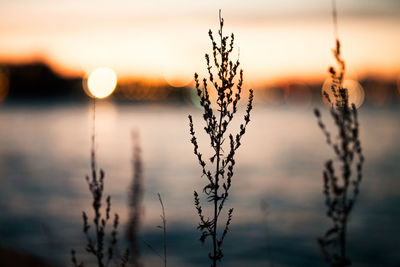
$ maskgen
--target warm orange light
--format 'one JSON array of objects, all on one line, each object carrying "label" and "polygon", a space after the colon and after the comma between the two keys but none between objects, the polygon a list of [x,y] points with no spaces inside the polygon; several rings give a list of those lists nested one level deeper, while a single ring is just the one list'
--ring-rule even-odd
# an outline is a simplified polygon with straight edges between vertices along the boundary
[{"label": "warm orange light", "polygon": [[168,76],[170,77],[165,77],[166,82],[170,85],[174,87],[184,87],[188,85],[192,81],[191,77],[189,80],[189,78],[185,79],[177,76]]},{"label": "warm orange light", "polygon": [[89,92],[91,97],[101,98],[99,99],[105,98],[112,94],[117,84],[117,77],[114,71],[109,68],[104,67],[100,68],[97,68],[91,72],[88,76],[87,83],[87,88]]},{"label": "warm orange light", "polygon": [[164,79],[170,86],[175,87],[184,87],[189,85],[193,81],[196,68],[193,63],[192,54],[187,51],[185,47],[178,46],[178,47],[171,49],[167,49],[166,53],[161,60],[164,60],[162,70],[162,74]]},{"label": "warm orange light", "polygon": [[193,69],[186,68],[188,69],[186,69],[182,67],[173,65],[175,66],[170,66],[169,68],[165,67],[163,74],[165,80],[170,86],[177,87],[184,87],[189,85],[193,80],[193,74],[194,76]]},{"label": "warm orange light", "polygon": [[[351,80],[344,80],[343,83],[343,88],[346,88],[348,91],[348,101],[349,105],[350,105],[354,104],[357,109],[363,104],[365,96],[365,93],[363,88],[357,81]],[[324,83],[322,87],[322,97],[325,104],[330,107],[331,105],[328,101],[324,95],[324,91],[328,94],[331,101],[334,101],[334,97],[333,93],[331,89],[332,83],[332,79],[328,78]]]}]

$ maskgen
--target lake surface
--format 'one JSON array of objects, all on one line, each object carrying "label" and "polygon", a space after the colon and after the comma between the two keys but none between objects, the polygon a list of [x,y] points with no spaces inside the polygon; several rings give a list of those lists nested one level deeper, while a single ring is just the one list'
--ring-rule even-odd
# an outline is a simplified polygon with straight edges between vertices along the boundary
[{"label": "lake surface", "polygon": [[[233,219],[225,244],[223,266],[325,266],[315,238],[324,234],[331,224],[325,215],[324,197],[322,193],[322,170],[324,162],[333,156],[316,122],[312,109],[282,107],[270,108],[259,104],[255,106],[249,126],[237,155],[232,189],[226,208],[234,207]],[[88,211],[91,217],[91,200],[84,176],[90,172],[91,105],[87,104],[72,104],[60,103],[49,105],[0,105],[0,245],[31,253],[59,266],[70,266],[70,249],[75,248],[80,258],[84,258],[85,239],[82,230],[82,210]],[[190,106],[132,105],[103,102],[97,104],[96,123],[97,165],[105,171],[105,192],[112,197],[112,212],[116,212],[121,216],[120,234],[123,234],[128,212],[127,197],[133,174],[132,166],[133,150],[132,131],[139,131],[144,169],[144,209],[140,238],[162,252],[162,233],[159,228],[161,210],[156,193],[161,193],[166,208],[169,266],[208,266],[208,248],[211,243],[202,246],[199,241],[198,218],[193,205],[193,190],[201,191],[205,183],[190,141],[187,116],[192,113],[201,151],[205,155],[210,152],[207,139],[204,133],[200,110]],[[362,145],[366,160],[359,198],[351,215],[348,231],[348,252],[355,266],[400,266],[400,141],[400,106],[376,108],[363,107],[359,110]],[[146,266],[162,266],[162,261],[141,241],[142,260]],[[331,122],[327,108],[321,107],[324,122]],[[261,201],[267,202],[267,212],[261,209]],[[237,131],[239,119],[231,130]]]}]

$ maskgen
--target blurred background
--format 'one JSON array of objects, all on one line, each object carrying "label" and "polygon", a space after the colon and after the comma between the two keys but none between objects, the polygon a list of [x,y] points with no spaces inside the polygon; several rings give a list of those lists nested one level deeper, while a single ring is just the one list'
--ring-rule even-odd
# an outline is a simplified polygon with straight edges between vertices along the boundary
[{"label": "blurred background", "polygon": [[[91,200],[84,176],[90,172],[90,140],[92,125],[92,97],[96,97],[96,144],[98,165],[106,172],[105,191],[112,196],[112,210],[120,215],[121,248],[125,246],[124,235],[129,212],[128,197],[133,175],[133,131],[138,132],[143,166],[143,207],[139,235],[142,262],[147,266],[159,266],[163,263],[142,241],[149,242],[156,250],[162,251],[162,233],[156,226],[161,223],[157,193],[162,194],[167,214],[169,266],[203,266],[208,264],[208,248],[199,243],[198,218],[193,205],[193,190],[200,190],[205,185],[190,140],[187,115],[192,114],[201,150],[205,155],[210,152],[193,80],[194,71],[206,78],[205,53],[212,52],[207,30],[218,31],[218,10],[222,9],[225,34],[235,33],[235,48],[231,56],[240,60],[244,73],[244,99],[231,131],[237,132],[245,108],[248,88],[255,89],[255,105],[250,124],[237,157],[232,193],[226,206],[235,208],[231,231],[227,238],[222,266],[325,266],[316,241],[331,224],[326,217],[322,189],[322,170],[324,162],[333,156],[316,122],[312,109],[319,107],[324,120],[334,133],[329,113],[321,98],[321,89],[329,88],[328,67],[336,63],[332,54],[335,43],[333,30],[331,1],[300,0],[198,1],[127,1],[1,0],[0,6],[0,178],[0,259],[19,258],[38,262],[39,266],[70,266],[70,248],[76,249],[78,258],[90,261],[85,254],[85,240],[82,231],[81,213],[84,209],[91,215]],[[337,6],[342,55],[346,62],[345,85],[359,111],[362,144],[366,159],[360,197],[351,216],[349,227],[349,254],[355,266],[399,266],[400,182],[400,119],[400,2],[396,0],[337,0]]]}]

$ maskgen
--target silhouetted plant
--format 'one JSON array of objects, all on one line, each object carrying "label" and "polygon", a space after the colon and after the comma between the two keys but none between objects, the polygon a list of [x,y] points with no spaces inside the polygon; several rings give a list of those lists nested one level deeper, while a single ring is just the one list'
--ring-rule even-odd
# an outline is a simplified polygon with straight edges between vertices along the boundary
[{"label": "silhouetted plant", "polygon": [[142,212],[142,206],[141,206],[143,194],[143,165],[141,153],[141,149],[139,143],[139,136],[138,132],[134,132],[132,136],[133,144],[134,144],[133,151],[133,176],[132,183],[130,188],[129,197],[129,217],[128,221],[126,234],[130,245],[131,256],[130,257],[130,263],[134,266],[142,266],[140,262],[140,249],[138,239],[138,232],[139,230]]},{"label": "silhouetted plant", "polygon": [[[87,240],[86,251],[96,257],[98,267],[106,267],[116,258],[117,254],[116,246],[118,241],[117,236],[118,232],[119,218],[118,214],[114,214],[114,218],[110,235],[110,239],[106,249],[106,227],[110,220],[111,202],[110,196],[107,196],[105,203],[106,205],[105,214],[102,214],[101,208],[103,204],[104,182],[105,172],[101,169],[97,174],[95,158],[95,99],[93,99],[93,116],[92,120],[93,126],[93,130],[91,140],[92,144],[91,153],[91,178],[87,174],[86,178],[93,201],[92,205],[94,213],[93,223],[94,233],[94,239],[90,233],[91,226],[89,222],[86,212],[82,212],[83,222],[83,231]],[[71,259],[74,267],[83,267],[85,263],[81,262],[78,264],[75,251],[71,250]],[[129,250],[127,249],[120,259],[119,266],[125,266],[129,257]]]},{"label": "silhouetted plant", "polygon": [[[343,81],[345,69],[345,63],[340,54],[340,42],[337,36],[336,21],[336,9],[334,4],[333,13],[335,27],[336,47],[333,51],[336,60],[340,68],[338,73],[333,66],[329,68],[332,80],[331,90],[334,100],[330,99],[328,92],[322,92],[331,106],[331,115],[338,130],[337,138],[333,139],[322,120],[321,115],[318,109],[314,111],[318,120],[318,124],[325,136],[327,144],[332,147],[335,154],[335,159],[327,160],[323,174],[325,202],[327,207],[327,216],[333,221],[333,226],[326,232],[324,236],[318,239],[319,244],[327,262],[332,266],[350,266],[351,262],[347,255],[346,248],[346,233],[349,216],[359,193],[359,188],[362,177],[362,166],[364,161],[359,136],[359,126],[357,114],[357,110],[354,104],[349,105],[348,94],[348,90],[343,87]],[[339,175],[335,173],[335,164],[339,165],[341,169],[341,173]]]},{"label": "silhouetted plant", "polygon": [[150,244],[145,241],[144,242],[154,253],[162,259],[164,263],[164,267],[168,266],[167,265],[167,242],[166,225],[166,221],[165,210],[163,202],[160,194],[158,192],[158,198],[162,209],[162,213],[160,216],[160,217],[162,221],[162,225],[157,226],[157,228],[159,228],[163,230],[163,256]]},{"label": "silhouetted plant", "polygon": [[[227,220],[224,225],[224,230],[219,235],[218,228],[218,220],[225,203],[228,197],[233,175],[233,168],[235,164],[234,158],[236,151],[241,146],[241,139],[245,133],[248,124],[250,120],[250,112],[253,106],[253,90],[249,89],[249,100],[244,118],[244,122],[240,125],[240,131],[235,135],[229,134],[229,145],[224,149],[223,145],[226,139],[228,127],[234,116],[237,111],[237,105],[241,97],[243,81],[243,71],[240,69],[236,90],[234,80],[236,76],[239,65],[239,59],[235,63],[228,59],[234,48],[234,35],[232,34],[229,42],[229,36],[224,36],[222,32],[224,21],[219,10],[219,45],[215,41],[211,30],[209,30],[209,36],[212,42],[213,54],[213,62],[216,69],[217,77],[215,80],[212,69],[213,67],[208,54],[205,55],[209,77],[209,81],[217,92],[216,109],[214,110],[211,102],[207,79],[205,77],[201,87],[198,74],[194,74],[197,92],[200,99],[200,104],[204,109],[203,114],[203,118],[206,124],[204,129],[210,140],[210,145],[214,151],[207,164],[199,150],[198,144],[194,129],[192,116],[189,115],[189,121],[191,140],[194,146],[194,153],[197,157],[202,169],[202,176],[207,177],[207,185],[202,189],[209,203],[210,201],[213,205],[213,211],[211,217],[206,216],[203,211],[199,195],[195,190],[194,195],[195,206],[200,219],[198,229],[202,232],[200,240],[203,244],[208,236],[212,238],[213,248],[209,255],[213,267],[216,267],[217,262],[223,258],[222,246],[230,225],[232,217],[233,209],[229,209],[227,215]],[[210,170],[211,168],[215,168],[215,172]]]},{"label": "silhouetted plant", "polygon": [[163,230],[163,242],[164,262],[164,266],[166,267],[167,265],[167,243],[166,226],[166,221],[165,210],[163,202],[160,194],[158,192],[158,196],[160,204],[162,209],[162,213],[160,216],[160,217],[162,221],[162,225],[157,227]]}]

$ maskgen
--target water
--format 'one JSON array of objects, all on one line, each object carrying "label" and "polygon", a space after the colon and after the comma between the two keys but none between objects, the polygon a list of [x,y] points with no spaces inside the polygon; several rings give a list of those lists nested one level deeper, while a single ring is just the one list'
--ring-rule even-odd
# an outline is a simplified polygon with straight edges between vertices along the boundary
[{"label": "water", "polygon": [[[281,107],[269,108],[257,105],[252,115],[252,119],[237,155],[232,191],[226,208],[234,207],[233,221],[224,246],[225,257],[222,266],[325,266],[316,241],[331,224],[325,216],[324,199],[322,193],[322,168],[325,161],[332,156],[318,127],[311,109]],[[89,192],[84,177],[90,171],[90,105],[61,103],[50,105],[9,105],[0,107],[0,245],[35,254],[55,265],[70,266],[70,248],[78,250],[78,257],[84,257],[85,240],[82,231],[81,211],[91,211]],[[106,172],[105,191],[112,196],[112,212],[118,212],[121,218],[121,234],[127,219],[127,194],[132,177],[133,144],[131,134],[133,130],[139,130],[144,166],[144,213],[140,238],[162,252],[162,232],[156,226],[160,224],[161,210],[156,193],[161,193],[166,207],[169,266],[208,266],[207,246],[202,246],[198,240],[200,233],[196,230],[198,218],[193,205],[193,190],[201,191],[205,183],[190,142],[187,114],[193,114],[201,151],[205,156],[209,151],[199,109],[187,106],[121,105],[106,102],[98,104],[96,124],[97,155],[98,165]],[[355,266],[399,266],[400,230],[400,168],[398,163],[400,158],[400,106],[360,109],[361,139],[366,159],[361,193],[350,218],[348,242],[349,254]],[[140,241],[143,261],[147,266],[161,266],[162,261]],[[267,212],[263,212],[259,205],[262,200],[268,204]],[[331,121],[329,115],[324,108],[323,117],[325,122]],[[238,129],[238,120],[232,130]]]}]

